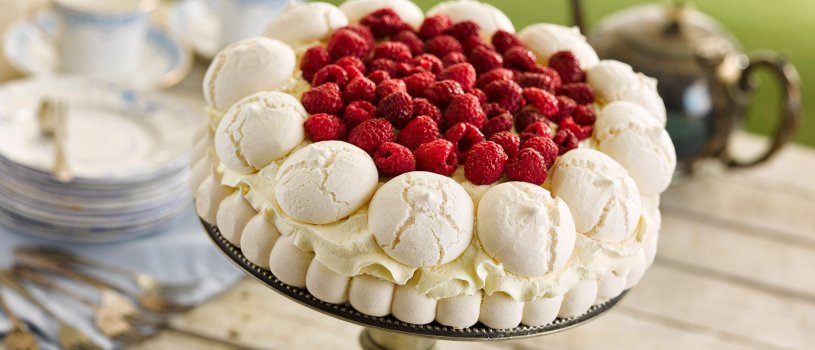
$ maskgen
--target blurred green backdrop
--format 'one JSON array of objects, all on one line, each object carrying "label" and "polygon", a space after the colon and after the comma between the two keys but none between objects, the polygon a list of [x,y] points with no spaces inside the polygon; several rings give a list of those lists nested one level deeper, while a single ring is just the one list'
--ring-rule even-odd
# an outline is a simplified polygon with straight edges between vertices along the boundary
[{"label": "blurred green backdrop", "polygon": [[[798,69],[801,77],[806,115],[815,117],[815,97],[810,94],[807,84],[815,80],[815,37],[815,0],[776,0],[772,1],[750,0],[699,0],[691,2],[701,11],[717,19],[738,38],[747,52],[759,49],[772,49],[786,54]],[[507,14],[519,30],[528,24],[540,22],[571,24],[571,12],[568,0],[486,0]],[[750,131],[766,134],[771,133],[776,124],[779,92],[770,74],[759,74],[759,88],[750,111],[746,128]],[[619,0],[583,0],[584,11],[590,31],[603,16],[630,6],[650,2],[665,3],[665,1]],[[806,120],[797,133],[795,141],[815,147],[815,123]],[[440,0],[415,0],[425,11]],[[343,0],[328,0],[336,4]]]}]

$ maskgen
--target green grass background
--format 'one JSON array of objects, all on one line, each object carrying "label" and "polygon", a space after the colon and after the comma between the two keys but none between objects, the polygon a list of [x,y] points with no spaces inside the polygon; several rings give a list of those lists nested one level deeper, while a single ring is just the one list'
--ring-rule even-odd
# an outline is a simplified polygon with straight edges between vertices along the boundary
[{"label": "green grass background", "polygon": [[[815,97],[809,91],[811,82],[815,81],[815,0],[699,0],[692,3],[695,7],[717,19],[737,37],[747,53],[759,49],[771,49],[784,53],[797,68],[800,74],[806,115],[815,116]],[[531,23],[544,22],[571,24],[571,13],[568,0],[494,0],[489,2],[504,11],[513,21],[518,30]],[[769,73],[758,74],[759,87],[749,114],[746,130],[769,135],[777,123],[779,90]],[[630,6],[654,1],[632,0],[583,0],[584,12],[591,31],[597,22],[606,15]],[[815,123],[805,119],[795,138],[797,142],[815,147]],[[417,4],[425,10],[441,1],[435,0],[416,0]],[[342,0],[329,0],[335,4]],[[663,0],[656,3],[668,3]]]}]

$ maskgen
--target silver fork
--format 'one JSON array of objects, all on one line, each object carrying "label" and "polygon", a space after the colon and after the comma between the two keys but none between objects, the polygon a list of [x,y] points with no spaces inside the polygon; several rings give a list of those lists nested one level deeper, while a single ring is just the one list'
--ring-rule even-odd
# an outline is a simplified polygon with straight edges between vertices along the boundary
[{"label": "silver fork", "polygon": [[0,295],[0,308],[7,316],[12,324],[12,328],[6,336],[3,343],[10,350],[38,350],[39,348],[36,338],[24,322],[9,308],[1,293]]},{"label": "silver fork", "polygon": [[10,288],[41,309],[52,318],[58,322],[59,330],[58,341],[62,348],[70,350],[101,350],[100,346],[94,342],[86,335],[66,322],[59,316],[52,311],[29,292],[22,284],[18,283],[8,271],[4,271],[0,273],[0,282]]}]

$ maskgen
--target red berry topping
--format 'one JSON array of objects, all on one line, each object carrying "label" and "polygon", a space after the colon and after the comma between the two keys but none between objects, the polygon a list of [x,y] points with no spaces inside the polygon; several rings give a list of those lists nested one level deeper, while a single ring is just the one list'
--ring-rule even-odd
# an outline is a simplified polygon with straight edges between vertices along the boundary
[{"label": "red berry topping", "polygon": [[373,12],[360,20],[360,24],[368,26],[376,38],[381,38],[392,35],[405,28],[405,26],[398,14],[393,10],[389,8],[384,8]]},{"label": "red berry topping", "polygon": [[348,82],[348,76],[345,70],[341,66],[334,64],[329,64],[319,70],[314,76],[312,82],[312,86],[318,86],[330,82],[334,83],[341,87],[345,86]]},{"label": "red berry topping", "polygon": [[522,73],[515,79],[522,88],[532,87],[539,88],[554,94],[561,85],[560,76],[553,70],[546,68],[549,71],[542,71],[542,73],[534,73],[528,72]]},{"label": "red berry topping", "polygon": [[521,71],[528,71],[534,69],[536,65],[536,57],[534,53],[522,46],[516,46],[503,53],[504,63],[504,67]]},{"label": "red berry topping", "polygon": [[315,46],[308,49],[304,54],[301,60],[300,67],[303,73],[303,78],[311,82],[315,73],[325,66],[331,63],[331,57],[327,49],[319,46]]},{"label": "red berry topping", "polygon": [[490,46],[482,41],[480,36],[470,36],[464,38],[460,41],[463,50],[466,55],[470,55],[475,49],[480,47],[484,47],[489,50],[493,50]]},{"label": "red berry topping", "polygon": [[427,116],[431,118],[437,125],[441,123],[442,119],[442,113],[440,109],[428,100],[424,98],[415,98],[413,101],[413,113],[414,117],[423,116]]},{"label": "red berry topping", "polygon": [[515,74],[510,70],[502,68],[496,68],[480,75],[477,80],[476,85],[480,88],[484,88],[490,83],[497,80],[513,80]]},{"label": "red berry topping", "polygon": [[484,125],[486,117],[477,98],[470,94],[461,94],[453,97],[449,105],[444,112],[445,124],[447,128],[459,123],[468,123],[474,125],[477,129],[481,129]]},{"label": "red berry topping", "polygon": [[580,65],[577,59],[571,51],[558,51],[549,58],[549,67],[558,72],[564,84],[580,82],[585,81],[585,72],[580,67]]},{"label": "red berry topping", "polygon": [[304,123],[304,127],[311,140],[315,142],[330,140],[339,140],[345,137],[346,131],[346,126],[342,120],[336,116],[323,113],[318,113],[310,116]]},{"label": "red berry topping", "polygon": [[377,70],[368,75],[367,78],[372,81],[376,84],[380,84],[385,81],[391,79],[391,75],[386,71],[382,70]]},{"label": "red berry topping", "polygon": [[509,112],[504,108],[499,105],[499,104],[492,102],[488,103],[486,103],[482,104],[482,109],[488,119],[504,113]]},{"label": "red berry topping", "polygon": [[377,59],[381,58],[390,59],[397,62],[402,62],[411,60],[412,56],[411,50],[408,46],[400,42],[385,42],[378,44],[374,50],[373,57]]},{"label": "red berry topping", "polygon": [[373,101],[375,97],[376,85],[374,82],[362,76],[360,76],[350,81],[345,87],[343,97],[345,102],[348,103],[360,100],[369,101]]},{"label": "red berry topping", "polygon": [[486,103],[487,103],[487,98],[486,94],[483,90],[476,88],[472,88],[471,86],[471,90],[467,92],[473,95],[477,98],[479,102],[482,106]]},{"label": "red berry topping", "polygon": [[443,57],[451,52],[463,52],[463,49],[459,41],[453,37],[448,35],[441,35],[435,37],[431,39],[426,42],[426,48],[428,52],[439,57]]},{"label": "red berry topping", "polygon": [[480,28],[478,24],[472,21],[467,20],[467,21],[458,22],[447,29],[447,30],[443,33],[454,37],[460,41],[468,37],[475,36],[479,35]]},{"label": "red berry topping", "polygon": [[527,102],[535,107],[539,112],[548,117],[556,115],[559,111],[558,102],[556,96],[542,89],[531,87],[523,89],[523,95]]},{"label": "red berry topping", "polygon": [[393,60],[385,58],[380,58],[374,59],[369,63],[369,70],[374,71],[381,70],[387,72],[390,76],[394,77],[398,77],[397,70],[397,62]]},{"label": "red berry topping", "polygon": [[523,131],[530,125],[537,122],[543,122],[547,121],[547,117],[542,114],[538,111],[532,106],[527,106],[519,111],[516,115],[515,120],[515,130]]},{"label": "red berry topping", "polygon": [[511,112],[514,112],[524,106],[523,95],[523,90],[518,84],[511,80],[497,80],[490,83],[484,88],[488,101],[497,103],[502,107]]},{"label": "red berry topping", "polygon": [[493,35],[491,41],[493,45],[497,51],[502,53],[514,47],[523,46],[520,40],[515,34],[502,30],[497,30]]},{"label": "red berry topping", "polygon": [[346,56],[341,58],[333,63],[342,67],[347,70],[349,67],[353,67],[360,71],[360,72],[364,74],[367,72],[367,68],[360,58],[353,56]]},{"label": "red berry topping", "polygon": [[365,40],[369,48],[374,47],[375,43],[375,39],[373,34],[370,28],[364,25],[356,24],[351,24],[341,29],[353,31]]},{"label": "red berry topping", "polygon": [[520,140],[518,136],[513,133],[509,131],[503,131],[494,134],[490,136],[489,141],[493,142],[501,146],[504,151],[507,155],[509,159],[514,159],[519,151],[520,144]]},{"label": "red berry topping", "polygon": [[571,83],[569,84],[565,84],[560,87],[557,92],[558,95],[565,95],[569,97],[574,100],[578,104],[589,104],[594,102],[595,98],[593,90],[589,84],[583,83]]},{"label": "red berry topping", "polygon": [[311,114],[324,113],[335,115],[339,115],[343,108],[343,103],[338,85],[333,83],[327,83],[313,88],[303,94],[301,98],[301,101],[307,112]]},{"label": "red berry topping", "polygon": [[346,29],[341,29],[334,32],[329,39],[327,45],[327,49],[333,59],[338,59],[347,56],[354,56],[362,58],[368,54],[370,47],[367,41],[361,36],[352,30]]},{"label": "red berry topping", "polygon": [[[365,76],[360,70],[353,66],[344,66],[343,68],[348,76],[348,80],[350,81],[358,77],[363,77]],[[351,56],[346,56],[349,57]]]},{"label": "red berry topping", "polygon": [[408,93],[404,92],[395,92],[381,99],[377,107],[377,115],[390,121],[393,126],[400,129],[404,127],[413,117],[413,113],[412,109],[413,103],[412,99]]},{"label": "red berry topping", "polygon": [[551,138],[553,134],[548,122],[542,121],[540,122],[536,122],[531,124],[520,133],[520,137],[521,141],[525,141],[531,138],[536,137],[544,137]]},{"label": "red berry topping", "polygon": [[441,109],[445,109],[450,102],[455,96],[465,94],[460,84],[452,80],[443,80],[432,83],[424,92],[424,97]]},{"label": "red berry topping", "polygon": [[487,185],[496,182],[504,172],[506,165],[508,161],[508,157],[501,146],[493,142],[488,141],[475,144],[467,154],[467,159],[464,165],[465,178],[476,185]]},{"label": "red berry topping", "polygon": [[476,126],[468,123],[458,123],[451,127],[444,133],[443,137],[454,144],[459,163],[464,163],[466,159],[466,154],[474,145],[484,141],[485,137]]},{"label": "red berry topping", "polygon": [[346,108],[343,117],[348,128],[352,129],[364,121],[374,118],[376,114],[376,107],[372,103],[362,100],[351,102]]},{"label": "red berry topping", "polygon": [[569,97],[562,95],[557,96],[558,106],[558,113],[555,115],[550,117],[551,120],[557,123],[561,121],[564,118],[572,116],[574,112],[577,105],[575,101]]},{"label": "red berry topping", "polygon": [[447,29],[452,26],[452,20],[447,15],[441,14],[432,16],[426,17],[420,27],[418,33],[420,37],[426,40],[440,35]]},{"label": "red berry topping", "polygon": [[452,80],[458,82],[461,87],[464,88],[470,87],[474,85],[476,81],[476,72],[472,65],[468,63],[458,63],[449,66],[443,70],[439,76],[439,80]]},{"label": "red berry topping", "polygon": [[440,138],[439,130],[436,122],[431,117],[424,115],[420,115],[408,123],[399,133],[396,138],[397,142],[412,150],[414,150],[423,144],[434,141]]},{"label": "red berry topping", "polygon": [[503,66],[503,57],[495,51],[483,46],[479,46],[471,51],[469,55],[469,61],[474,67],[478,73],[484,73]]},{"label": "red berry topping", "polygon": [[544,158],[546,167],[548,168],[552,166],[559,154],[559,150],[558,146],[552,138],[539,136],[537,137],[533,137],[525,140],[521,146],[521,149],[531,148],[537,151]]},{"label": "red berry topping", "polygon": [[446,67],[460,63],[468,62],[467,61],[467,57],[461,52],[450,52],[442,58],[443,66]]},{"label": "red berry topping", "polygon": [[405,44],[409,48],[412,55],[417,55],[421,54],[424,50],[424,42],[413,31],[407,30],[403,30],[393,35],[391,40]]},{"label": "red berry topping", "polygon": [[391,142],[384,142],[378,149],[373,156],[375,164],[380,174],[389,177],[394,177],[416,169],[416,159],[409,149],[399,144]]},{"label": "red berry topping", "polygon": [[402,79],[407,87],[407,91],[410,95],[415,96],[422,96],[424,92],[435,80],[435,75],[428,71],[420,71]]},{"label": "red berry topping", "polygon": [[593,125],[596,120],[596,116],[593,107],[590,105],[577,105],[574,110],[573,117],[575,123],[582,126],[586,126]]},{"label": "red berry topping", "polygon": [[578,137],[569,129],[564,129],[558,131],[553,140],[558,146],[560,155],[564,154],[570,150],[577,148],[579,141]]},{"label": "red berry topping", "polygon": [[454,146],[451,142],[443,139],[437,140],[423,144],[416,149],[415,153],[417,164],[417,170],[431,172],[446,176],[452,175],[457,168],[458,162]]},{"label": "red berry topping", "polygon": [[348,137],[348,142],[357,146],[372,155],[380,146],[383,142],[392,142],[395,137],[392,125],[387,120],[378,118],[365,120],[349,132]]},{"label": "red berry topping", "polygon": [[434,74],[439,74],[443,67],[443,62],[437,57],[433,55],[429,54],[423,54],[413,58],[412,63],[419,69],[423,70],[428,71]]},{"label": "red berry topping", "polygon": [[572,117],[567,117],[562,119],[558,125],[558,130],[569,130],[580,140],[588,138],[591,134],[593,130],[593,125],[581,126],[576,123],[575,122]]},{"label": "red berry topping", "polygon": [[507,164],[506,168],[507,176],[510,180],[527,182],[538,185],[543,184],[548,174],[547,168],[544,157],[534,149],[528,148],[520,150],[515,160]]},{"label": "red berry topping", "polygon": [[407,92],[407,88],[405,83],[400,79],[390,79],[383,82],[377,86],[375,94],[376,96],[376,100],[379,101],[391,94],[399,92]]},{"label": "red berry topping", "polygon": [[504,113],[491,118],[485,123],[483,130],[484,135],[488,138],[492,136],[493,134],[504,131],[510,131],[513,126],[513,119],[511,114],[507,113]]}]

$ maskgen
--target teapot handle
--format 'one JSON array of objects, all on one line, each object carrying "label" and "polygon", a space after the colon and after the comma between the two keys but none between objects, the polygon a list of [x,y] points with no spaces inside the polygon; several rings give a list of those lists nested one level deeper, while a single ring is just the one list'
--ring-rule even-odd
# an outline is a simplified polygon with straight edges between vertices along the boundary
[{"label": "teapot handle", "polygon": [[[781,120],[768,149],[752,160],[740,160],[733,157],[727,148],[720,154],[720,158],[726,166],[734,168],[750,167],[765,162],[778,152],[792,137],[796,128],[800,125],[803,117],[799,77],[796,68],[782,56],[774,52],[760,52],[749,59],[749,63],[743,70],[733,92],[744,97],[741,101],[748,101],[746,97],[750,95],[756,87],[753,78],[753,73],[760,68],[767,68],[773,73],[780,83],[782,90],[781,108],[779,116]],[[745,111],[743,107],[737,115],[742,118]]]}]

